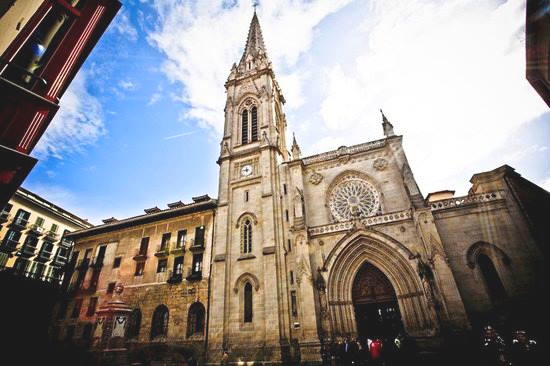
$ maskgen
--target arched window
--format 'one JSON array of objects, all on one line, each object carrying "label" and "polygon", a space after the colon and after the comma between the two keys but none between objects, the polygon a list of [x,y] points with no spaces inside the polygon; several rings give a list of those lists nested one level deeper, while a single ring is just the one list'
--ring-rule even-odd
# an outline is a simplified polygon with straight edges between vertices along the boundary
[{"label": "arched window", "polygon": [[248,323],[252,322],[253,316],[253,302],[252,285],[248,282],[247,282],[244,287],[244,323]]},{"label": "arched window", "polygon": [[164,305],[159,305],[155,310],[153,315],[151,327],[151,340],[159,337],[166,337],[167,335],[169,315],[168,308]]},{"label": "arched window", "polygon": [[205,315],[205,309],[202,303],[196,302],[191,305],[188,315],[187,333],[187,337],[195,335],[204,335]]},{"label": "arched window", "polygon": [[241,230],[241,252],[244,254],[253,252],[252,251],[252,224],[251,219],[247,218],[242,225]]},{"label": "arched window", "polygon": [[503,302],[506,298],[506,293],[497,271],[492,261],[486,254],[480,253],[477,257],[477,262],[485,281],[489,296],[494,304],[498,304]]},{"label": "arched window", "polygon": [[253,142],[258,140],[258,129],[257,112],[257,108],[255,105],[251,110],[251,141]]},{"label": "arched window", "polygon": [[242,137],[242,144],[244,144],[248,143],[248,110],[244,109],[242,113],[241,135]]},{"label": "arched window", "polygon": [[138,338],[139,334],[141,325],[141,319],[142,317],[140,309],[134,309],[131,313],[129,318],[128,327],[126,331],[126,335],[128,339]]}]

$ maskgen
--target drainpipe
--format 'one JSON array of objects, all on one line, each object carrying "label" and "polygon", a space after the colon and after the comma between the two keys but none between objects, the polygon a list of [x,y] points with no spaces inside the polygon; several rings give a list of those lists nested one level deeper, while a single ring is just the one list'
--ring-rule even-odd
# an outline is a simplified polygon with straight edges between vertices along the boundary
[{"label": "drainpipe", "polygon": [[208,292],[207,307],[206,316],[205,335],[204,352],[205,356],[207,355],[208,347],[209,324],[210,306],[211,286],[210,288],[211,282],[212,271],[213,257],[214,250],[215,230],[215,220],[216,210],[213,208],[212,227],[211,253],[210,263],[209,265],[208,288]]}]

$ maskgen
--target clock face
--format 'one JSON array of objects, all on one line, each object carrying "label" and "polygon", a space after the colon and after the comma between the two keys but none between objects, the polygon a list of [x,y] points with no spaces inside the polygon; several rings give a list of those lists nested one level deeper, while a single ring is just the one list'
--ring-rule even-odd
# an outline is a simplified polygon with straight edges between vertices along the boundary
[{"label": "clock face", "polygon": [[250,165],[243,165],[241,169],[241,175],[244,176],[248,176],[252,174],[252,166]]}]

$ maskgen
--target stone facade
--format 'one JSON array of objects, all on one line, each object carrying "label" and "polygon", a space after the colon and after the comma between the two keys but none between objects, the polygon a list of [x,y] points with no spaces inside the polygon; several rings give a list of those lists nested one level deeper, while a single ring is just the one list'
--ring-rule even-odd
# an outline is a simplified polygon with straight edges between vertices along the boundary
[{"label": "stone facade", "polygon": [[36,194],[20,187],[0,213],[0,236],[2,240],[0,244],[0,270],[6,269],[25,276],[49,282],[59,283],[62,279],[63,273],[62,268],[66,263],[70,254],[72,243],[65,239],[65,234],[77,230],[88,228],[92,226],[88,221],[81,218],[48,201]]},{"label": "stone facade", "polygon": [[[75,233],[70,237],[76,243],[68,272],[68,298],[56,308],[53,330],[57,339],[97,346],[101,335],[97,333],[98,321],[96,311],[101,305],[111,300],[117,283],[124,286],[123,300],[129,308],[139,310],[140,322],[128,336],[128,348],[133,352],[137,352],[144,347],[159,344],[195,350],[196,355],[202,355],[206,332],[206,310],[209,300],[208,283],[213,231],[213,224],[216,201],[204,195],[188,206],[179,202],[166,210],[155,209],[146,210],[147,214],[120,221],[109,219],[106,224]],[[152,316],[159,307],[166,307],[168,311],[165,333],[154,334]],[[190,318],[191,306],[202,309],[202,319]]]},{"label": "stone facade", "polygon": [[[296,139],[287,151],[286,122],[283,107],[285,101],[268,57],[257,16],[253,16],[243,56],[232,68],[225,86],[227,95],[224,130],[219,157],[219,199],[171,209],[117,222],[72,234],[81,259],[88,247],[97,252],[97,246],[106,244],[103,269],[93,296],[106,297],[107,283],[122,282],[126,288],[123,298],[132,307],[142,309],[142,327],[135,343],[166,343],[194,348],[198,355],[205,349],[207,363],[218,363],[226,349],[230,362],[258,361],[264,364],[320,364],[330,343],[342,337],[366,337],[403,331],[415,338],[422,349],[435,349],[452,337],[464,335],[494,314],[510,317],[516,309],[525,314],[525,305],[542,287],[543,263],[550,234],[543,215],[550,209],[550,193],[527,181],[507,166],[473,176],[469,195],[455,198],[453,191],[434,192],[424,198],[416,182],[402,145],[403,136],[395,135],[392,123],[382,114],[384,138],[303,158]],[[162,234],[198,225],[206,226],[202,280],[168,284],[165,277],[155,272],[156,261],[150,248],[143,276],[135,277],[136,253],[144,236],[156,244],[162,240]],[[186,326],[190,305],[199,302],[206,308],[206,325],[202,334],[189,337]],[[166,305],[170,313],[167,336],[150,339],[153,314],[160,304]],[[94,322],[95,317],[81,314],[64,324]],[[123,257],[120,269],[109,268],[116,256]],[[375,324],[366,314],[375,310],[381,319]],[[82,290],[93,277],[93,270],[87,272]],[[191,266],[190,256],[186,256],[184,266]],[[78,294],[88,302],[91,294]]]}]

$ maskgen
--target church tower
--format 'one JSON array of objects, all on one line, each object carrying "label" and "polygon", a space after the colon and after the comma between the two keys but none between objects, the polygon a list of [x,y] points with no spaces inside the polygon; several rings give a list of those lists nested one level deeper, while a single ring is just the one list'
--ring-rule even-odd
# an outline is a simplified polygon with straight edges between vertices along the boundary
[{"label": "church tower", "polygon": [[223,349],[231,350],[231,357],[247,360],[284,360],[289,348],[288,335],[290,322],[287,314],[288,302],[281,266],[284,261],[283,212],[280,195],[279,165],[289,159],[285,137],[286,123],[282,107],[285,101],[268,57],[257,15],[253,14],[244,51],[238,64],[234,64],[225,85],[227,95],[224,131],[218,163],[220,167],[219,184],[219,204],[216,218],[212,270],[208,349],[209,362],[217,362]]}]

